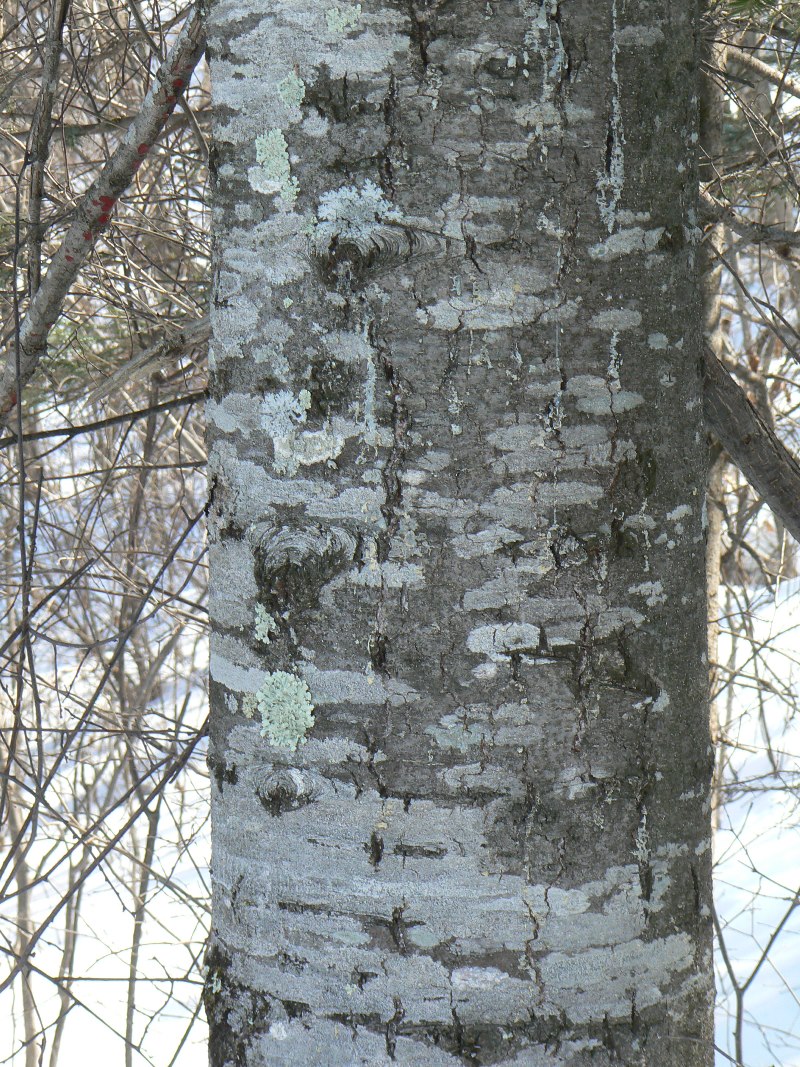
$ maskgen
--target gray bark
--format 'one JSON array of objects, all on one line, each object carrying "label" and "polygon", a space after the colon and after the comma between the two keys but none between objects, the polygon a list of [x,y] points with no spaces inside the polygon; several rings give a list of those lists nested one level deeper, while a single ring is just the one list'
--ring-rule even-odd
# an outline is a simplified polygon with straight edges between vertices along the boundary
[{"label": "gray bark", "polygon": [[216,250],[209,419],[212,649],[213,915],[206,993],[213,1065],[473,1064],[684,1067],[712,1064],[708,725],[704,550],[705,435],[702,430],[701,326],[696,259],[696,10],[685,1],[399,5],[277,1],[265,7],[218,0],[209,31],[216,116]]}]

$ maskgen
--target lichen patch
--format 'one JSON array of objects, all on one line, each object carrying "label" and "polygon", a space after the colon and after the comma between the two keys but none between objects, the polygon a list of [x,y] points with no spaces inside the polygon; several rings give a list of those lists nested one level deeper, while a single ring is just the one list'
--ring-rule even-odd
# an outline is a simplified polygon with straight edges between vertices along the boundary
[{"label": "lichen patch", "polygon": [[283,204],[292,207],[297,199],[298,187],[297,179],[292,176],[286,140],[282,131],[278,129],[272,129],[255,138],[256,158],[257,166],[248,168],[248,179],[252,188],[256,191],[269,195],[278,195]]},{"label": "lichen patch", "polygon": [[356,27],[361,19],[362,9],[361,4],[345,4],[337,3],[325,11],[325,17],[328,30],[334,35],[345,35]]},{"label": "lichen patch", "polygon": [[255,707],[261,718],[261,733],[271,745],[296,750],[297,745],[305,741],[307,733],[314,725],[313,706],[307,683],[296,676],[284,671],[275,671],[266,675],[253,700]]}]

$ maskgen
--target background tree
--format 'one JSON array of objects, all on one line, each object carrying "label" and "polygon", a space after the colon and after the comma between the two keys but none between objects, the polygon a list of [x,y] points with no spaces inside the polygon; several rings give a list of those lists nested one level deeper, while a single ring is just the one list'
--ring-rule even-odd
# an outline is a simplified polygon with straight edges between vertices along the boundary
[{"label": "background tree", "polygon": [[[723,451],[717,462],[709,515],[718,517],[718,548],[723,588],[719,611],[720,654],[714,666],[717,759],[716,794],[718,820],[716,917],[720,1042],[736,1064],[779,1064],[792,1062],[798,1053],[797,973],[792,963],[791,943],[798,926],[796,877],[782,863],[788,830],[796,822],[797,674],[796,557],[797,533],[791,515],[785,524],[780,505],[772,514]],[[716,249],[721,291],[717,346],[724,363],[758,414],[763,440],[774,435],[798,452],[796,409],[797,353],[796,229],[797,223],[797,8],[791,4],[738,3],[712,13],[719,19],[708,75],[722,97],[722,129],[702,203]],[[772,462],[773,474],[797,501],[796,466]],[[742,461],[740,438],[724,442],[733,462]]]},{"label": "background tree", "polygon": [[[28,1065],[71,1061],[69,1033],[100,1053],[111,1046],[118,1063],[168,1062],[199,1005],[199,966],[205,934],[205,864],[195,865],[206,815],[202,769],[203,690],[206,659],[201,511],[205,495],[203,430],[191,412],[204,387],[195,357],[205,311],[204,136],[190,106],[167,120],[162,142],[129,177],[128,191],[103,228],[93,196],[95,242],[79,276],[68,243],[87,207],[86,190],[118,168],[122,140],[159,93],[148,95],[163,55],[173,50],[186,9],[97,9],[93,4],[4,5],[0,89],[4,102],[2,211],[4,348],[16,370],[16,341],[43,291],[50,302],[71,275],[74,282],[50,337],[47,360],[9,420],[18,430],[2,439],[3,524],[2,755],[2,945],[4,960],[3,1054]],[[107,400],[89,399],[121,361],[134,366],[155,346],[176,351],[172,362],[150,368],[140,386],[127,373]],[[147,1034],[154,1013],[175,1013],[174,1033]],[[202,76],[189,96],[203,110]]]}]

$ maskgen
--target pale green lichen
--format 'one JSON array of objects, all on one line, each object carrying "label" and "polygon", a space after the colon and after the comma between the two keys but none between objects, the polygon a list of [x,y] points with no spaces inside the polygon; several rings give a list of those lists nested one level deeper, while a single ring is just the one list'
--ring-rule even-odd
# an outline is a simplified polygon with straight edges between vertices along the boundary
[{"label": "pale green lichen", "polygon": [[338,35],[347,33],[357,25],[360,20],[362,12],[361,4],[336,4],[325,11],[326,23],[330,32]]},{"label": "pale green lichen", "polygon": [[285,104],[291,107],[300,107],[305,97],[306,86],[302,79],[294,72],[292,72],[278,84],[277,89],[279,95]]},{"label": "pale green lichen", "polygon": [[254,631],[256,640],[265,644],[269,643],[272,634],[278,634],[278,627],[272,615],[260,604],[256,604],[255,609],[255,624]]},{"label": "pale green lichen", "polygon": [[286,139],[280,129],[273,129],[256,137],[255,142],[257,166],[249,168],[248,177],[251,185],[256,191],[271,194],[277,193],[283,202],[290,206],[296,202],[298,187],[297,179],[292,176]]},{"label": "pale green lichen", "polygon": [[245,701],[248,710],[252,707],[249,717],[257,710],[261,718],[261,733],[271,745],[295,750],[297,745],[304,742],[307,732],[314,726],[313,706],[307,684],[295,675],[282,671],[276,671],[266,675],[261,687],[253,696],[253,703]]}]

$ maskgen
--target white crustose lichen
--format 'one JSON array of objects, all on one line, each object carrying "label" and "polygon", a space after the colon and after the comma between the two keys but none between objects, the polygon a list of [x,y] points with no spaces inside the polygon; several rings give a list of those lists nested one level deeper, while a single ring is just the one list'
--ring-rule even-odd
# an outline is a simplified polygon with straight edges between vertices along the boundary
[{"label": "white crustose lichen", "polygon": [[358,244],[365,243],[381,224],[399,222],[402,218],[400,213],[384,196],[380,188],[368,178],[360,187],[349,185],[322,194],[317,212],[318,218],[314,235],[316,245],[326,248],[333,238],[350,240]]}]

